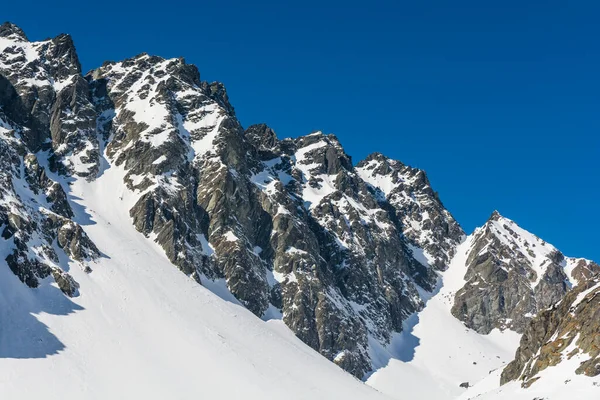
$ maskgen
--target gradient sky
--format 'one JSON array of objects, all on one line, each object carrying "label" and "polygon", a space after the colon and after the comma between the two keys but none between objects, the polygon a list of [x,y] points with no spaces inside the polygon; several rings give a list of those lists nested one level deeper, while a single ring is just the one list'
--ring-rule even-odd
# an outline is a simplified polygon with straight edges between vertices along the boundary
[{"label": "gradient sky", "polygon": [[494,209],[561,249],[565,254],[600,260],[600,138],[600,1],[372,1],[368,2],[338,1],[117,1],[85,2],[32,0],[2,4],[1,17],[22,27],[33,41],[67,32],[73,36],[84,70],[95,68],[106,60],[119,60],[144,52],[169,57],[183,57],[200,68],[202,79],[223,81],[243,126],[265,121],[282,137],[302,135],[318,129],[338,136],[355,163],[375,150],[427,171],[434,188],[467,232],[484,223]]}]

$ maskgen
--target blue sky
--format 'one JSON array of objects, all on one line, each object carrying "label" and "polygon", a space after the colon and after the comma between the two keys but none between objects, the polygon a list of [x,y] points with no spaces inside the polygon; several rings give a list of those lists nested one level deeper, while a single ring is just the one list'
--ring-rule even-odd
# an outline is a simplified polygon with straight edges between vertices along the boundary
[{"label": "blue sky", "polygon": [[210,1],[130,1],[74,2],[36,0],[3,4],[2,18],[20,25],[33,41],[67,32],[73,36],[85,71],[100,65],[104,60],[119,60],[143,52],[169,57],[182,56],[199,67],[203,79],[223,81],[243,125],[266,121],[281,137],[296,136],[318,130],[336,134],[356,162],[375,150],[425,170],[444,203],[468,232],[485,222],[494,209],[573,256],[600,259],[599,233],[600,221],[600,77],[600,3],[591,1],[385,1],[358,2],[348,1]]}]

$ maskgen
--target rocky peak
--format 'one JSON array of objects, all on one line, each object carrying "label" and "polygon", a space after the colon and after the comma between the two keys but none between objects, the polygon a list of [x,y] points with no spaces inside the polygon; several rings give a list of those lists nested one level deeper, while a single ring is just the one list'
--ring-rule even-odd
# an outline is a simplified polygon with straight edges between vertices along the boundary
[{"label": "rocky peak", "polygon": [[565,268],[565,271],[570,278],[573,285],[577,285],[580,283],[585,282],[591,279],[596,275],[600,273],[600,265],[599,265],[593,261],[582,258],[578,258],[566,257],[562,262]]},{"label": "rocky peak", "polygon": [[487,220],[492,221],[497,221],[503,218],[497,210],[494,210],[489,219]]},{"label": "rocky peak", "polygon": [[429,181],[424,171],[405,165],[399,161],[393,160],[379,153],[373,153],[357,164],[356,169],[357,173],[369,186],[380,203],[394,213],[401,222],[403,234],[407,237],[414,251],[423,253],[422,262],[431,265],[440,270],[446,269],[454,253],[454,249],[462,240],[464,233],[459,225],[443,205],[438,196],[432,189]]},{"label": "rocky peak", "polygon": [[231,116],[235,116],[235,112],[234,108],[229,101],[229,98],[224,84],[220,82],[216,82],[209,83],[205,82],[204,85],[205,89],[210,93],[211,98],[218,102],[220,106],[224,108]]},{"label": "rocky peak", "polygon": [[[264,209],[272,215],[273,223],[271,246],[273,253],[262,250],[261,255],[273,254],[273,273],[294,278],[280,280],[274,288],[280,288],[282,294],[283,318],[288,326],[293,326],[307,342],[321,348],[321,353],[359,377],[369,369],[368,343],[385,345],[390,339],[390,332],[402,330],[402,321],[424,305],[416,287],[431,291],[435,286],[437,276],[428,264],[416,261],[404,240],[398,220],[378,203],[374,195],[357,173],[336,136],[316,132],[298,138],[278,141],[270,150],[262,169],[251,178],[260,191]],[[272,144],[275,137],[268,127],[259,124],[246,131],[254,137],[249,142]],[[310,318],[293,311],[298,308],[308,311],[316,301],[325,312],[316,314],[316,332],[311,325]],[[329,340],[327,332],[331,332],[327,326],[347,332],[337,337],[354,337],[351,341]],[[325,291],[313,285],[317,282],[332,282]]]},{"label": "rocky peak", "polygon": [[[101,67],[91,71],[87,75],[91,80],[104,79],[102,78],[119,79],[126,75],[134,75],[129,79],[132,81],[139,78],[142,74],[150,75],[153,79],[146,78],[150,81],[154,80],[167,81],[174,78],[181,80],[189,85],[199,86],[203,84],[200,79],[200,74],[196,66],[192,65],[186,63],[184,58],[179,58],[167,59],[145,53],[141,53],[133,57],[119,62],[105,62]],[[114,89],[120,91],[127,89],[126,81],[120,82],[122,86]]]},{"label": "rocky peak", "polygon": [[[117,163],[126,162],[126,169],[132,168],[131,174],[144,175],[151,171],[167,172],[188,161],[200,162],[202,158],[217,155],[227,158],[238,167],[243,164],[245,149],[242,143],[241,128],[228,108],[226,92],[220,84],[209,84],[200,81],[200,75],[196,67],[186,64],[184,59],[166,59],[144,53],[118,63],[108,63],[88,74],[88,79],[93,86],[99,113],[111,117],[101,122],[103,126],[116,130],[116,138],[107,146],[110,156],[117,155]],[[228,147],[223,144],[226,137],[237,145]],[[133,152],[137,154],[135,163],[129,155]],[[109,125],[115,121],[121,122],[116,126]],[[142,180],[143,185],[149,185],[148,180]]]},{"label": "rocky peak", "polygon": [[58,61],[49,65],[57,69],[50,72],[52,75],[57,77],[62,80],[76,74],[81,75],[81,67],[72,37],[67,34],[61,34],[51,40],[52,45],[48,44],[48,52],[45,56]]},{"label": "rocky peak", "polygon": [[248,139],[253,145],[259,149],[264,150],[268,150],[274,147],[278,140],[275,131],[266,124],[263,123],[259,124],[255,124],[250,126],[246,129],[245,133]]},{"label": "rocky peak", "polygon": [[303,164],[311,165],[311,174],[319,174],[336,175],[343,170],[346,171],[353,171],[351,157],[346,154],[337,137],[332,134],[325,134],[319,131],[295,139],[297,154],[300,154],[301,159],[296,162]]},{"label": "rocky peak", "polygon": [[73,41],[69,35],[62,34],[52,39],[36,42],[29,42],[25,37],[18,34],[20,30],[11,24],[3,26],[13,27],[4,31],[5,35],[0,42],[0,72],[4,75],[19,89],[26,87],[42,88],[48,87],[54,91],[58,91],[68,85],[68,80],[75,75],[80,76],[81,69]]},{"label": "rocky peak", "polygon": [[54,152],[50,162],[51,168],[64,174],[73,173],[83,176],[91,176],[97,170],[98,158],[98,145],[95,132],[95,110],[91,103],[88,85],[81,75],[81,69],[74,45],[70,36],[62,34],[53,39],[36,42],[25,41],[18,35],[7,33],[19,31],[10,24],[5,24],[5,38],[0,41],[0,75],[7,79],[4,83],[7,88],[5,95],[13,94],[1,100],[10,119],[21,122],[25,128],[23,137],[29,149],[34,152],[50,144]]},{"label": "rocky peak", "polygon": [[275,131],[265,124],[263,123],[249,126],[245,131],[245,137],[258,151],[262,160],[266,161],[275,158],[278,151],[280,151],[279,146],[279,141],[275,132]]},{"label": "rocky peak", "polygon": [[364,169],[364,168],[372,170],[372,174],[377,175],[388,175],[393,174],[394,170],[394,166],[398,164],[402,165],[399,161],[393,160],[378,152],[370,153],[364,160],[362,160],[357,164],[357,168]]},{"label": "rocky peak", "polygon": [[544,274],[546,264],[550,262],[561,263],[563,257],[559,250],[550,244],[518,226],[515,222],[502,216],[498,211],[494,211],[486,223],[476,235],[476,241],[481,241],[488,242],[492,245],[488,249],[491,251],[508,251],[511,259],[525,259],[532,269],[532,279],[535,286]]},{"label": "rocky peak", "polygon": [[[566,257],[555,247],[520,227],[516,223],[495,211],[484,226],[475,230],[470,237],[470,246],[467,256],[467,267],[464,287],[456,293],[452,313],[470,327],[482,333],[488,333],[495,328],[503,329],[507,328],[522,333],[534,315],[562,299],[566,293],[576,282],[575,276],[583,277],[593,272],[594,266],[585,262],[581,265],[574,259]],[[574,275],[575,265],[579,265],[578,272]]]},{"label": "rocky peak", "polygon": [[0,27],[0,38],[5,38],[14,41],[28,41],[27,37],[22,29],[16,25],[12,23],[8,22],[4,22]]}]

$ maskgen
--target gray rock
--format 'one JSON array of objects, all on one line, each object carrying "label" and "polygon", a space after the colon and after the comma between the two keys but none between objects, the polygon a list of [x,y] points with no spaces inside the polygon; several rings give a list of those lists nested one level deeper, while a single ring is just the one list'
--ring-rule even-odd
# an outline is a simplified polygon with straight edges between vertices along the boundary
[{"label": "gray rock", "polygon": [[405,165],[398,161],[390,159],[379,153],[373,153],[357,164],[356,170],[382,205],[402,227],[402,231],[410,245],[424,252],[434,260],[432,264],[438,270],[445,270],[454,254],[455,249],[465,236],[463,230],[443,205],[437,193],[432,189],[429,181],[424,171]]},{"label": "gray rock", "polygon": [[[538,312],[545,309],[563,298],[568,289],[569,278],[565,273],[562,263],[564,258],[558,251],[538,238],[534,238],[532,242],[516,233],[518,226],[495,211],[485,225],[476,231],[467,258],[467,269],[464,286],[456,293],[452,314],[467,326],[481,333],[487,334],[495,328],[502,329],[511,329],[520,333],[524,332],[532,317]],[[542,276],[537,275],[542,268]],[[544,251],[535,253],[540,249]]]},{"label": "gray rock", "polygon": [[600,348],[598,344],[600,328],[600,277],[596,275],[590,279],[582,282],[571,291],[557,304],[539,313],[525,329],[514,359],[502,372],[501,379],[501,384],[516,380],[520,380],[523,387],[529,387],[539,378],[538,373],[551,366],[555,366],[577,354],[585,359],[574,372],[590,376],[600,376]]}]

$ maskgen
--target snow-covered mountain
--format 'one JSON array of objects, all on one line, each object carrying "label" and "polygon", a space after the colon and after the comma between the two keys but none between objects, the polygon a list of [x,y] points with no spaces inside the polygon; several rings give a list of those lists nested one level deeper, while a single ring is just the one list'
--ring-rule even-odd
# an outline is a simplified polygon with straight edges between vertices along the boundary
[{"label": "snow-covered mountain", "polygon": [[509,328],[522,333],[528,325],[531,317],[561,300],[569,289],[582,280],[581,273],[588,277],[600,271],[597,265],[580,260],[566,257],[557,249],[543,240],[521,228],[512,221],[494,212],[486,224],[474,233],[473,244],[467,259],[468,268],[465,277],[466,283],[457,294],[452,313],[469,327],[481,333],[488,333],[494,328]]},{"label": "snow-covered mountain", "polygon": [[[467,237],[431,186],[425,172],[376,153],[355,165],[335,135],[316,132],[294,139],[280,139],[265,123],[242,128],[222,83],[201,81],[199,70],[182,59],[168,59],[144,54],[119,62],[109,62],[83,75],[73,41],[68,35],[31,43],[19,27],[9,23],[0,26],[0,377],[0,394],[12,399],[40,396],[48,389],[55,398],[161,397],[190,398],[203,394],[219,398],[386,398],[346,373],[343,369],[394,398],[453,398],[465,394],[461,382],[494,391],[496,387],[484,378],[510,361],[522,334],[525,341],[547,309],[594,280],[600,268],[590,261],[565,257],[559,251],[495,212],[486,224]],[[535,353],[522,343],[508,371],[532,362]],[[530,370],[502,374],[503,383],[522,377],[531,382]],[[585,338],[581,353],[593,353]]]},{"label": "snow-covered mountain", "polygon": [[[424,309],[409,320],[405,330],[388,347],[390,362],[370,376],[367,382],[392,398],[431,399],[545,399],[560,400],[571,398],[568,393],[579,393],[578,399],[595,399],[600,392],[600,381],[588,378],[600,375],[597,369],[598,347],[592,343],[600,337],[600,328],[596,322],[600,309],[595,299],[600,273],[600,265],[588,260],[565,257],[555,247],[520,227],[514,222],[495,211],[487,222],[471,234],[459,245],[448,269],[441,274],[440,291],[428,301]],[[563,386],[572,381],[573,385]]]}]

